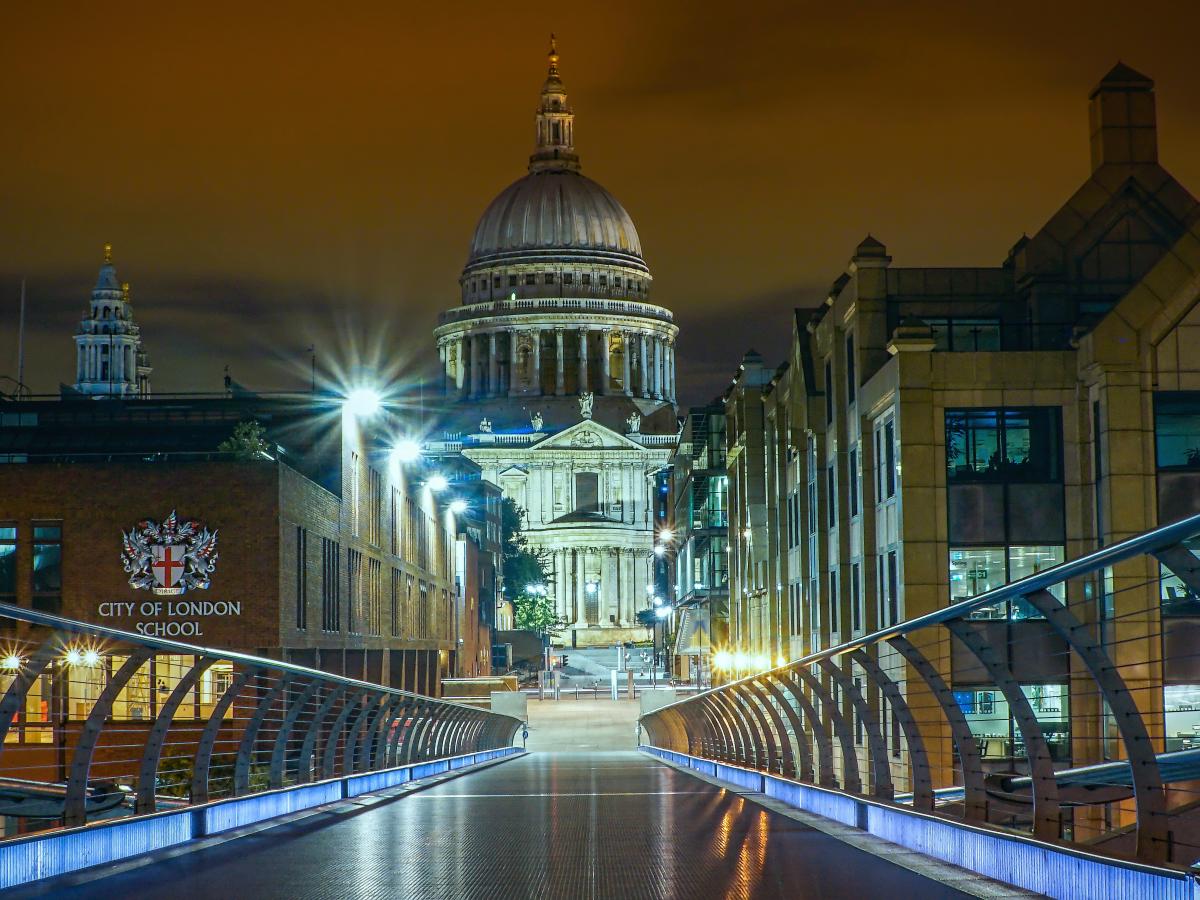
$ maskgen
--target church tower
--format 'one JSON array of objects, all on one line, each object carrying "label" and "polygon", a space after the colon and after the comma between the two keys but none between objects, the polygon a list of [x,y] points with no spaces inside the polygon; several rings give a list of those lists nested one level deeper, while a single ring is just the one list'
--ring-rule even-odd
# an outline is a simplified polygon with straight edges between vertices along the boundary
[{"label": "church tower", "polygon": [[77,348],[76,391],[97,398],[120,397],[147,397],[150,392],[150,375],[152,370],[142,346],[139,327],[134,323],[128,283],[120,284],[112,260],[112,246],[105,244],[104,260],[91,296],[89,315],[82,320],[74,340]]}]

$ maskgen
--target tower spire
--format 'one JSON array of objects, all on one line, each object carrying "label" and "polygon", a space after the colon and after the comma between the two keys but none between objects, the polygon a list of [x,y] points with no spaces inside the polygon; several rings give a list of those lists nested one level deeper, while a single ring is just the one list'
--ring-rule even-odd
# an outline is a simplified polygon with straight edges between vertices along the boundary
[{"label": "tower spire", "polygon": [[541,91],[541,99],[536,116],[536,149],[530,160],[529,171],[534,172],[553,170],[579,170],[579,161],[574,149],[573,130],[574,116],[559,74],[559,57],[555,35],[551,33],[547,76]]}]

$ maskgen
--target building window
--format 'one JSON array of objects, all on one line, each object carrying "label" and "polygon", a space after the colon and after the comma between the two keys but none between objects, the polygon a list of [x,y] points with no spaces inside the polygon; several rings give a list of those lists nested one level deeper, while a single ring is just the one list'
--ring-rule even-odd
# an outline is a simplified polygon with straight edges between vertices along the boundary
[{"label": "building window", "polygon": [[367,480],[367,498],[366,511],[367,517],[366,538],[369,543],[377,547],[381,546],[382,540],[381,530],[382,526],[383,500],[383,476],[378,470],[370,466],[366,466]]},{"label": "building window", "polygon": [[836,528],[837,520],[836,510],[837,506],[836,475],[836,464],[832,459],[827,469],[827,491],[828,501],[827,505],[828,513],[828,529]]},{"label": "building window", "polygon": [[508,277],[508,287],[515,287],[517,284],[517,276],[514,274],[510,274]]},{"label": "building window", "polygon": [[575,507],[576,512],[599,512],[598,473],[590,472],[580,472],[575,474],[575,496],[576,500]]},{"label": "building window", "polygon": [[527,273],[525,277],[525,284],[531,286],[536,284],[536,275],[533,273]]},{"label": "building window", "polygon": [[1164,685],[1164,699],[1163,703],[1166,741],[1165,752],[1195,749],[1200,746],[1200,685],[1192,684]]},{"label": "building window", "polygon": [[887,554],[887,619],[889,626],[899,623],[899,585],[898,556],[896,550],[890,550]]},{"label": "building window", "polygon": [[824,386],[825,392],[826,424],[832,426],[834,420],[833,373],[832,357],[825,360],[824,373],[825,371],[825,382]]},{"label": "building window", "polygon": [[307,627],[307,535],[306,529],[298,525],[295,530],[296,540],[296,586],[295,609],[295,624],[297,629],[304,631]]},{"label": "building window", "polygon": [[581,284],[586,285],[591,285],[591,277],[590,273],[583,273],[581,276]]},{"label": "building window", "polygon": [[850,581],[850,589],[851,595],[850,600],[853,631],[860,631],[863,627],[861,579],[861,566],[857,562],[851,564]]},{"label": "building window", "polygon": [[1154,404],[1156,463],[1158,469],[1200,469],[1200,393],[1163,393],[1155,393],[1153,400]]},{"label": "building window", "polygon": [[946,409],[945,416],[947,479],[952,483],[987,481],[1029,482],[1055,482],[1061,480],[1061,439],[1060,410],[1057,406],[1027,408],[988,408]]},{"label": "building window", "polygon": [[62,528],[61,523],[34,522],[33,527],[34,538],[32,580],[33,608],[49,612],[57,612],[61,604],[62,576]]},{"label": "building window", "polygon": [[501,276],[497,275],[493,277],[493,286],[498,289],[501,285]]},{"label": "building window", "polygon": [[830,633],[836,633],[839,629],[838,569],[834,569],[829,572],[829,595],[828,599],[829,607],[829,617]]},{"label": "building window", "polygon": [[2,523],[0,527],[0,599],[10,603],[14,602],[17,588],[17,526],[13,523]]},{"label": "building window", "polygon": [[358,634],[362,623],[363,584],[362,565],[362,552],[352,549],[348,549],[348,610],[347,629],[350,634]]},{"label": "building window", "polygon": [[[955,699],[982,751],[984,761],[995,761],[1026,757],[1019,729],[1013,718],[1003,693],[994,689],[954,690]],[[1069,694],[1066,684],[1025,684],[1021,686],[1049,746],[1051,756],[1054,762],[1067,762],[1070,758],[1070,737]]]},{"label": "building window", "polygon": [[606,274],[602,274],[598,276],[599,278],[599,285],[603,286],[607,286],[608,280]]},{"label": "building window", "polygon": [[572,285],[574,280],[573,273],[568,272],[562,274],[562,283],[565,285]]},{"label": "building window", "polygon": [[382,563],[379,559],[367,558],[367,618],[368,633],[373,636],[379,636],[382,632],[382,602],[383,596]]},{"label": "building window", "polygon": [[555,280],[554,274],[550,272],[546,272],[544,276],[544,283],[548,285],[554,284]]},{"label": "building window", "polygon": [[322,537],[322,629],[327,632],[336,632],[340,630],[340,545],[332,540]]},{"label": "building window", "polygon": [[860,511],[859,500],[858,455],[858,451],[856,447],[848,452],[848,498],[851,519],[858,516]]},{"label": "building window", "polygon": [[398,637],[401,633],[401,597],[403,576],[400,570],[392,567],[390,585],[390,632],[393,637]]},{"label": "building window", "polygon": [[854,405],[856,402],[856,369],[854,339],[852,333],[846,336],[846,361],[847,383],[847,401],[848,405]]},{"label": "building window", "polygon": [[[1064,546],[1045,546],[973,547],[952,548],[949,552],[950,600],[952,604],[977,596],[1062,563],[1065,559]],[[1003,601],[981,608],[970,615],[972,619],[1025,619],[1038,617],[1031,607],[1019,600],[1009,604]],[[1063,584],[1051,586],[1050,593],[1060,600],[1064,599]]]},{"label": "building window", "polygon": [[401,543],[400,494],[398,488],[392,487],[390,498],[389,547],[391,555],[399,557],[401,550]]},{"label": "building window", "polygon": [[1001,350],[1001,325],[999,319],[959,319],[922,317],[932,330],[936,350],[956,352],[995,351]]},{"label": "building window", "polygon": [[894,419],[889,418],[885,423],[884,432],[884,498],[891,499],[896,493],[896,464]]}]

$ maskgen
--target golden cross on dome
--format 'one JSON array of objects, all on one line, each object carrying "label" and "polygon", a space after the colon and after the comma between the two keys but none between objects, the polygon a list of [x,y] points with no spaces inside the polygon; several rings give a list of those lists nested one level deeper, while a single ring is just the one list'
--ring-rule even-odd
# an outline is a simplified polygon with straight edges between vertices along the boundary
[{"label": "golden cross on dome", "polygon": [[112,245],[109,243],[104,243],[104,264],[111,264],[112,260]]}]

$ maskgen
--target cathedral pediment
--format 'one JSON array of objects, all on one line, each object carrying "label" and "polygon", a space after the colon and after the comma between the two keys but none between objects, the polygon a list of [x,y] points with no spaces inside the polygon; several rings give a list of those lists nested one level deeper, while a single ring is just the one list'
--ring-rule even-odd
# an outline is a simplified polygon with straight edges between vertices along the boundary
[{"label": "cathedral pediment", "polygon": [[522,466],[516,465],[512,465],[505,468],[497,473],[499,477],[523,478],[528,476],[528,469]]},{"label": "cathedral pediment", "polygon": [[546,450],[645,450],[641,445],[593,420],[588,419],[580,422],[540,442],[530,449],[532,455]]}]

